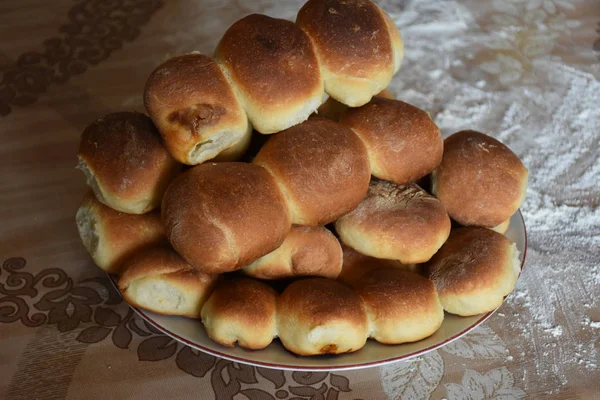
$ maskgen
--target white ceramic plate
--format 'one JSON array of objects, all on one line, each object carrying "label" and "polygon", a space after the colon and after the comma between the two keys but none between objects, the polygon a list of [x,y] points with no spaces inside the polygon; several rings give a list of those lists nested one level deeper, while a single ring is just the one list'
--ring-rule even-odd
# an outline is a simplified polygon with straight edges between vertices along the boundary
[{"label": "white ceramic plate", "polygon": [[[160,315],[134,307],[132,307],[138,314],[156,328],[178,341],[198,350],[219,357],[242,363],[269,368],[296,370],[319,371],[347,370],[377,366],[411,358],[443,346],[461,337],[482,323],[495,312],[469,317],[460,317],[446,313],[444,320],[439,330],[433,335],[419,342],[397,345],[384,345],[370,339],[361,350],[349,354],[307,357],[297,356],[286,350],[277,339],[265,349],[256,351],[246,350],[238,347],[230,348],[219,345],[208,338],[201,322],[198,320]],[[506,236],[516,243],[520,253],[521,269],[523,269],[527,247],[526,229],[522,215],[519,210],[512,218]],[[111,279],[116,288],[116,283],[111,275]]]}]

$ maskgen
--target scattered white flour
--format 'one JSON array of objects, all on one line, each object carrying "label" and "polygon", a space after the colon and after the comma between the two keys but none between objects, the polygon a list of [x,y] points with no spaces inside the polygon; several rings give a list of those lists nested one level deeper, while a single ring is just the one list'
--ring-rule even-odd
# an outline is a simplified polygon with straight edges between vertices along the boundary
[{"label": "scattered white flour", "polygon": [[[544,391],[568,384],[568,377],[579,376],[582,368],[593,370],[598,368],[597,344],[600,310],[598,300],[600,288],[600,83],[591,74],[565,65],[554,55],[531,60],[530,70],[505,72],[524,74],[517,84],[505,84],[479,67],[477,61],[491,52],[484,44],[492,40],[490,33],[476,26],[476,18],[467,6],[451,2],[409,2],[401,13],[391,0],[380,2],[400,27],[405,43],[405,58],[400,72],[394,80],[391,89],[398,98],[428,110],[445,136],[462,129],[480,130],[497,138],[509,146],[525,163],[530,170],[528,196],[522,208],[528,232],[529,246],[525,270],[513,295],[509,297],[494,323],[501,325],[496,330],[506,343],[515,359],[527,360],[521,374],[514,372],[525,392]],[[501,36],[511,32],[492,32]],[[516,76],[503,75],[505,81]]]}]

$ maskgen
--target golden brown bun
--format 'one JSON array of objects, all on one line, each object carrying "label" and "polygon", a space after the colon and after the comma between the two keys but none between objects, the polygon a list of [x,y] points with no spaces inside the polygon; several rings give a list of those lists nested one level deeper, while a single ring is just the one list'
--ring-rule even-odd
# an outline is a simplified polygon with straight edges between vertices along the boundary
[{"label": "golden brown bun", "polygon": [[502,234],[506,233],[510,225],[510,218],[505,221],[489,229],[491,229]]},{"label": "golden brown bun", "polygon": [[116,211],[98,201],[90,191],[85,197],[76,215],[76,222],[82,242],[96,265],[107,272],[112,273],[119,273],[125,261],[141,248],[165,242],[164,229],[158,212],[153,212],[142,215],[128,214]]},{"label": "golden brown bun", "polygon": [[202,321],[210,338],[215,341],[225,346],[232,347],[237,343],[241,347],[252,349],[260,349],[268,346],[276,335],[276,306],[277,294],[274,289],[264,283],[246,278],[236,280],[224,280],[219,282],[212,294],[202,309]]},{"label": "golden brown bun", "polygon": [[486,228],[472,227],[455,229],[445,244],[427,265],[429,274],[437,289],[442,305],[447,312],[463,316],[475,315],[491,311],[501,305],[504,297],[514,289],[520,270],[519,253],[515,244],[510,241],[503,235]]},{"label": "golden brown bun", "polygon": [[377,177],[400,184],[413,182],[432,172],[441,163],[443,151],[443,141],[438,127],[432,120],[427,112],[402,101],[378,97],[374,97],[369,103],[361,107],[348,109],[341,118],[341,123],[351,128],[362,140],[368,150],[372,174]]},{"label": "golden brown bun", "polygon": [[118,211],[134,214],[142,214],[159,206],[165,189],[174,176],[180,172],[181,165],[175,161],[164,147],[160,135],[148,116],[135,112],[121,112],[107,115],[95,121],[85,129],[82,135],[78,154],[79,162],[78,168],[84,172],[88,184],[101,202]]},{"label": "golden brown bun", "polygon": [[349,288],[335,281],[323,278],[312,278],[294,282],[280,295],[277,305],[277,325],[279,338],[286,349],[300,355],[337,354],[355,351],[363,347],[368,335],[368,322],[364,304],[360,297]]},{"label": "golden brown bun", "polygon": [[379,258],[399,260],[403,264],[421,263],[430,259],[446,240],[450,232],[451,225],[450,220],[441,203],[415,184],[407,185],[397,185],[390,182],[374,180],[370,186],[367,198],[354,210],[337,220],[335,224],[336,230],[343,242],[363,254]]},{"label": "golden brown bun", "polygon": [[198,164],[222,154],[222,158],[233,160],[239,158],[249,143],[251,128],[247,116],[225,76],[215,61],[207,56],[196,52],[169,59],[158,67],[150,76],[145,87],[144,102],[149,114],[160,131],[171,154],[180,162],[190,165]]},{"label": "golden brown bun", "polygon": [[[338,122],[340,121],[342,116],[349,107],[342,103],[336,100],[332,97],[328,97],[326,101],[318,107],[317,113],[319,116]],[[380,97],[391,99],[395,99],[393,95],[388,89],[384,89],[384,90],[375,96]]]},{"label": "golden brown bun", "polygon": [[352,107],[357,107],[367,103],[372,96],[386,88],[400,65],[403,53],[403,44],[398,31],[385,12],[369,0],[309,0],[298,13],[296,23],[309,35],[316,50],[325,84],[325,90],[329,95],[342,103]]},{"label": "golden brown bun", "polygon": [[528,176],[528,171],[516,155],[507,147],[497,140],[482,133],[473,131],[460,131],[445,139],[443,159],[440,165],[432,174],[432,192],[446,208],[450,217],[465,226],[477,226],[494,227],[509,219],[519,208],[525,196]]},{"label": "golden brown bun", "polygon": [[387,268],[370,271],[363,276],[361,282],[355,290],[362,298],[365,304],[370,323],[370,337],[381,343],[390,344],[397,344],[421,340],[433,334],[440,327],[444,317],[443,309],[432,281],[411,271],[395,268]]},{"label": "golden brown bun", "polygon": [[192,267],[172,249],[165,247],[160,247],[138,251],[124,266],[124,271],[119,280],[119,288],[125,300],[131,305],[161,314],[185,316],[192,318],[199,318],[202,307],[217,280],[218,276],[201,273]]},{"label": "golden brown bun", "polygon": [[405,265],[396,260],[380,259],[364,255],[342,243],[343,259],[342,269],[337,279],[338,281],[351,287],[354,287],[362,281],[364,275],[370,271],[385,268],[398,268],[416,271],[416,266],[412,264]]},{"label": "golden brown bun", "polygon": [[324,94],[324,88],[317,58],[310,41],[306,34],[291,21],[273,18],[264,15],[252,14],[238,21],[228,29],[219,43],[214,56],[227,74],[239,97],[255,129],[263,134],[275,133],[306,120],[318,107]]},{"label": "golden brown bun", "polygon": [[370,172],[366,149],[358,137],[348,127],[320,117],[313,117],[303,123],[286,130],[270,138],[257,155],[253,162],[266,168],[274,177],[285,196],[294,224],[305,225],[321,225],[331,222],[356,207],[364,197],[367,191],[370,177]]},{"label": "golden brown bun", "polygon": [[263,168],[253,164],[232,162],[202,164],[192,168],[175,179],[166,192],[162,206],[162,216],[168,238],[173,246],[192,266],[205,273],[219,273],[231,271],[241,268],[258,258],[274,250],[281,245],[291,226],[285,201],[272,176]]},{"label": "golden brown bun", "polygon": [[335,279],[339,275],[342,265],[342,252],[340,244],[334,235],[327,229],[321,226],[314,227],[298,226],[293,227],[281,246],[274,251],[254,261],[242,270],[247,274],[258,279],[280,279],[301,276],[318,276]]}]

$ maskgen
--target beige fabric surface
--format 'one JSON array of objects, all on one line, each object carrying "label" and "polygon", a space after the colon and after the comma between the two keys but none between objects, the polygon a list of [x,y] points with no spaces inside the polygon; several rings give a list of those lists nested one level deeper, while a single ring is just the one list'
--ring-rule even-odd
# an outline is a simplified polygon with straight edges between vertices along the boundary
[{"label": "beige fabric surface", "polygon": [[529,229],[530,246],[525,271],[513,296],[482,326],[456,342],[412,360],[365,370],[334,373],[314,373],[268,370],[234,363],[191,350],[148,326],[123,303],[103,273],[93,265],[77,236],[74,214],[86,190],[82,174],[75,169],[79,134],[88,123],[107,112],[143,109],[142,90],[149,73],[166,57],[196,50],[210,54],[228,25],[253,11],[293,19],[303,1],[265,0],[178,0],[174,1],[122,0],[2,0],[0,10],[0,399],[314,399],[522,399],[600,399],[600,373],[598,368],[600,271],[600,160],[600,4],[597,0],[413,1],[378,1],[400,28],[406,43],[406,58],[390,89],[397,97],[428,110],[445,135],[466,127],[485,131],[510,145],[530,168],[530,194],[522,209]]}]

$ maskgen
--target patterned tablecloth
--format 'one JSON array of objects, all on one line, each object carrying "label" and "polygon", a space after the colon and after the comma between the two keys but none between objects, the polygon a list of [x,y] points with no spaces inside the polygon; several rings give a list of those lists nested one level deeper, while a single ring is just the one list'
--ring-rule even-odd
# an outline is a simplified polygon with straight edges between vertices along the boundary
[{"label": "patterned tablecloth", "polygon": [[253,11],[293,20],[302,0],[181,0],[175,1],[119,0],[2,0],[0,10],[0,399],[190,398],[246,399],[516,399],[526,397],[545,399],[600,399],[598,356],[600,325],[600,186],[600,3],[596,0],[393,1],[379,1],[397,23],[405,39],[405,60],[390,89],[397,97],[430,111],[445,136],[466,127],[484,131],[507,143],[530,167],[530,187],[523,211],[528,228],[530,245],[526,268],[516,290],[498,312],[481,327],[460,340],[416,359],[377,368],[339,373],[284,372],[241,365],[191,350],[148,326],[123,303],[101,271],[92,265],[77,235],[73,216],[86,189],[82,174],[75,170],[79,134],[88,123],[109,111],[142,110],[142,88],[151,70],[167,57],[195,50],[210,54],[228,25]]}]

